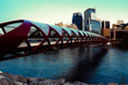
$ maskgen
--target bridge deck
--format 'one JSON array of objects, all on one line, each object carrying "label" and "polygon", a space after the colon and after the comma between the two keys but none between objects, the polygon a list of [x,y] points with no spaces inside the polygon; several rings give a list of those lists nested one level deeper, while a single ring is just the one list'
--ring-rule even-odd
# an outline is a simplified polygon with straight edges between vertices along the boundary
[{"label": "bridge deck", "polygon": [[[34,47],[40,45],[41,42],[30,42],[31,47]],[[25,43],[19,44],[21,45],[17,48],[25,48],[29,46],[24,42]],[[54,41],[50,42],[50,45],[55,45],[56,43],[57,42]],[[44,45],[42,46],[48,46],[48,43],[46,42],[42,44]],[[67,42],[68,41],[63,41],[63,44],[66,44]],[[74,40],[71,42],[74,43],[76,41]],[[60,42],[57,44],[62,44],[62,42]]]}]

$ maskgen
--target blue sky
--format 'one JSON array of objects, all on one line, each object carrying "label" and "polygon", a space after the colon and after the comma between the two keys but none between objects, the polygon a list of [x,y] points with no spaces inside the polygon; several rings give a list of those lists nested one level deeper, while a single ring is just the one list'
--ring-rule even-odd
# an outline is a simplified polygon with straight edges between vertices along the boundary
[{"label": "blue sky", "polygon": [[128,5],[128,0],[0,0],[0,22],[5,22],[5,21],[21,19],[26,19],[41,22],[50,24],[54,24],[59,22],[63,22],[69,24],[71,23],[72,18],[72,14],[75,12],[81,12],[83,13],[86,9],[91,8],[96,8],[97,19],[98,18],[99,18],[103,20],[110,20],[112,24],[113,23],[117,23],[115,22],[119,19],[125,20],[123,21],[128,22],[128,8],[127,3]]}]

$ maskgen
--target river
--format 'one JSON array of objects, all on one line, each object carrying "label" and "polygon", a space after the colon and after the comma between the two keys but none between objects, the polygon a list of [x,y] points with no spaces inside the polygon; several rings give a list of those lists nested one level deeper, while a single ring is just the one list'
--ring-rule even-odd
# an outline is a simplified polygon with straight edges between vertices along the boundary
[{"label": "river", "polygon": [[55,51],[51,51],[43,53],[36,54],[9,60],[0,61],[0,70],[4,71],[2,72],[7,72],[16,75],[22,75],[26,77],[41,77],[50,79],[54,79],[65,78],[69,81],[80,81],[85,82],[91,84],[105,83],[106,84],[112,82],[120,83],[123,82],[128,83],[128,50],[122,50],[117,48],[107,47],[105,50],[101,45],[101,49],[100,47],[91,46],[89,47],[84,47],[68,48],[62,49]]}]

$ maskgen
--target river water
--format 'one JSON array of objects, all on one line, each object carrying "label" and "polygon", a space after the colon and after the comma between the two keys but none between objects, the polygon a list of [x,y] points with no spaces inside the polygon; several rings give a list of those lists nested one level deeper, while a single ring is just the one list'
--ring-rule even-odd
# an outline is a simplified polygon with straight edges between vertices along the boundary
[{"label": "river water", "polygon": [[50,79],[54,79],[65,78],[69,81],[80,81],[85,82],[91,84],[116,82],[116,83],[120,83],[123,82],[128,83],[128,50],[120,50],[122,49],[107,47],[105,50],[101,45],[101,49],[100,47],[96,47],[92,46],[90,47],[84,47],[68,48],[62,49],[55,51],[50,51],[45,53],[41,53],[27,56],[19,58],[2,61],[0,61],[0,70],[4,71],[2,72],[7,72],[16,75],[22,75],[26,77],[41,77]]}]

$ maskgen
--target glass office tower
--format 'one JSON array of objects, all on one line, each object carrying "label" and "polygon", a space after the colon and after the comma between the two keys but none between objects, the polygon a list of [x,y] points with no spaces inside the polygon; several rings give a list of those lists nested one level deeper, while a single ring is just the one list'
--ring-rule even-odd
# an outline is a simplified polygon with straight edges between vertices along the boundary
[{"label": "glass office tower", "polygon": [[88,8],[90,9],[85,10],[84,15],[84,30],[87,31],[91,31],[96,33],[101,34],[101,30],[100,21],[97,20],[96,14],[96,10],[92,8]]},{"label": "glass office tower", "polygon": [[75,13],[73,13],[72,24],[78,25],[77,26],[79,30],[82,30],[83,28],[83,23],[82,25],[83,21],[82,14],[79,12]]}]

